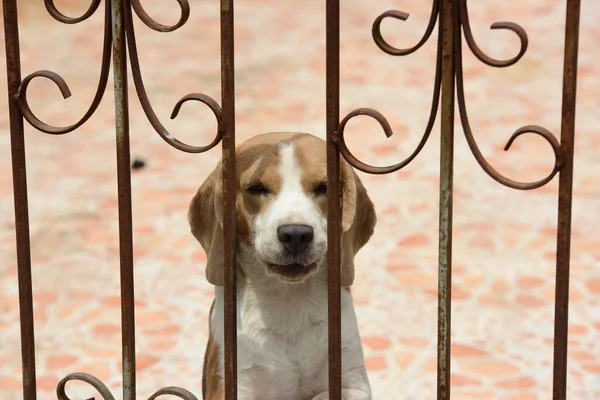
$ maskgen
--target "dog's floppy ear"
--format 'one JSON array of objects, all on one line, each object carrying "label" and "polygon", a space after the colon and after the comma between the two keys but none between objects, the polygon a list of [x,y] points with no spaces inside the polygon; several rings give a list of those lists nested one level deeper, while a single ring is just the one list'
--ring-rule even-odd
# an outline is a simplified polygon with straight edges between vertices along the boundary
[{"label": "dog's floppy ear", "polygon": [[198,240],[205,251],[207,256],[206,275],[207,280],[212,284],[218,286],[224,286],[223,249],[223,229],[221,165],[220,161],[215,169],[204,182],[191,201],[188,213],[188,219],[193,236]]},{"label": "dog's floppy ear", "polygon": [[342,191],[342,230],[341,253],[341,286],[347,287],[352,285],[354,278],[354,258],[356,254],[368,241],[373,234],[376,221],[376,216],[374,206],[358,176],[346,162],[342,161],[341,169]]}]

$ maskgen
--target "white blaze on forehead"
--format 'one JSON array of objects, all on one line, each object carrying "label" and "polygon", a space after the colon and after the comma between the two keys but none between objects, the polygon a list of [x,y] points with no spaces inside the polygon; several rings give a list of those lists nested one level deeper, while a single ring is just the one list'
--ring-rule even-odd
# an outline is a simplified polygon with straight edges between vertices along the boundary
[{"label": "white blaze on forehead", "polygon": [[267,221],[279,224],[303,224],[311,226],[315,229],[317,225],[321,225],[321,220],[320,215],[313,198],[309,194],[305,192],[302,185],[303,171],[302,166],[298,163],[293,143],[284,143],[279,146],[279,162],[277,170],[281,180],[281,186],[280,191],[267,213]]},{"label": "white blaze on forehead", "polygon": [[296,160],[293,143],[284,143],[279,146],[279,161],[278,170],[281,180],[281,192],[302,192],[302,187],[301,183],[302,175],[302,171]]}]

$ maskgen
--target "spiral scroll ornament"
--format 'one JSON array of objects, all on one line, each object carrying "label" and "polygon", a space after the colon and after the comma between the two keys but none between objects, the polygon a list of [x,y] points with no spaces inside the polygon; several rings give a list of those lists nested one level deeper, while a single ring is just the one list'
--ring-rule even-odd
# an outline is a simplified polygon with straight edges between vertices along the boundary
[{"label": "spiral scroll ornament", "polygon": [[[68,382],[73,381],[86,383],[94,388],[100,395],[102,400],[115,400],[115,398],[106,386],[98,379],[90,374],[82,373],[72,373],[60,381],[56,391],[58,400],[76,400],[69,397],[66,393],[66,387]],[[196,396],[187,390],[180,387],[170,386],[158,390],[147,399],[150,400],[155,400],[162,396],[168,395],[177,397],[183,400],[198,400]],[[94,397],[89,400],[95,399]]]},{"label": "spiral scroll ornament", "polygon": [[[125,31],[134,84],[140,102],[147,118],[158,134],[171,146],[182,151],[192,153],[201,153],[212,149],[221,141],[223,130],[221,108],[217,101],[205,94],[199,93],[191,93],[184,96],[177,102],[171,115],[171,120],[177,116],[183,103],[190,101],[195,101],[205,104],[214,114],[217,124],[217,131],[214,138],[207,146],[197,146],[184,143],[179,140],[165,128],[154,111],[147,94],[142,77],[136,44],[134,28],[132,17],[133,13],[149,28],[159,32],[172,32],[183,26],[188,20],[190,13],[190,8],[188,0],[175,0],[178,4],[181,12],[179,20],[174,25],[164,25],[153,19],[145,10],[139,0],[124,0]],[[88,109],[78,121],[68,126],[53,126],[43,121],[34,114],[27,100],[27,90],[31,82],[36,78],[45,78],[54,82],[65,100],[71,96],[71,92],[67,83],[60,75],[52,71],[43,70],[37,71],[25,77],[20,84],[17,96],[18,104],[25,119],[35,128],[46,133],[56,135],[64,134],[74,131],[88,121],[97,109],[106,90],[110,68],[112,52],[111,11],[111,0],[105,0],[104,33],[100,75],[95,94]],[[69,17],[60,12],[52,0],[44,0],[45,7],[50,15],[56,20],[65,24],[77,24],[85,21],[95,13],[101,4],[101,0],[93,0],[87,10],[79,17]]]},{"label": "spiral scroll ornament", "polygon": [[[482,62],[492,67],[501,68],[512,66],[520,60],[528,49],[528,37],[526,31],[518,24],[511,22],[496,22],[491,25],[491,30],[507,30],[514,33],[519,38],[520,48],[514,57],[504,60],[496,59],[486,54],[477,44],[473,35],[468,14],[467,0],[459,0],[455,21],[454,38],[454,56],[456,91],[460,120],[469,146],[476,160],[488,175],[505,186],[516,189],[527,190],[538,188],[549,182],[559,172],[562,165],[562,149],[557,139],[548,129],[535,125],[528,125],[515,130],[503,150],[508,151],[515,140],[525,134],[535,134],[545,139],[551,147],[555,157],[553,169],[545,178],[531,182],[518,182],[503,175],[493,168],[480,151],[469,122],[464,91],[462,60],[462,34],[472,53]],[[352,111],[341,120],[338,131],[338,143],[341,154],[354,167],[364,172],[374,174],[385,174],[394,172],[403,168],[415,158],[426,144],[434,124],[439,106],[441,87],[442,34],[440,20],[440,0],[433,0],[430,18],[425,33],[415,46],[405,49],[396,47],[387,42],[381,32],[382,21],[389,18],[405,21],[410,15],[404,11],[389,10],[376,17],[372,27],[372,36],[376,45],[387,54],[395,56],[406,56],[419,50],[431,36],[437,22],[439,27],[435,79],[431,111],[424,133],[415,150],[404,160],[394,165],[382,167],[371,166],[361,161],[352,154],[347,145],[344,136],[346,126],[349,120],[357,116],[369,116],[379,123],[385,135],[389,138],[394,133],[385,116],[375,110],[367,108],[360,108]]]}]

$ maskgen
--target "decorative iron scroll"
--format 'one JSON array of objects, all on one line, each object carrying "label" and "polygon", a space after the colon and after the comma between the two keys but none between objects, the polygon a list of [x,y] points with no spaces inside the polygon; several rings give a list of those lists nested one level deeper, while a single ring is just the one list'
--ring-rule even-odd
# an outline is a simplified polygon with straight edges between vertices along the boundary
[{"label": "decorative iron scroll", "polygon": [[[554,165],[551,173],[544,178],[533,182],[518,182],[503,175],[493,168],[480,151],[473,134],[468,117],[464,92],[462,62],[461,31],[470,50],[482,62],[490,66],[498,68],[508,67],[518,62],[526,52],[528,45],[528,38],[526,32],[520,25],[510,22],[496,22],[491,25],[491,29],[511,31],[517,35],[520,41],[520,49],[515,57],[505,60],[498,60],[487,55],[477,44],[473,36],[468,14],[467,0],[458,0],[454,6],[459,8],[454,20],[455,25],[454,34],[454,54],[456,89],[460,118],[468,144],[475,158],[487,174],[500,183],[511,188],[525,190],[538,188],[546,184],[557,174],[562,164],[562,154],[560,145],[556,137],[545,128],[535,125],[524,126],[515,131],[503,149],[508,151],[515,140],[523,134],[530,133],[539,135],[549,143],[555,155]],[[442,37],[441,24],[439,24],[439,30],[436,60],[436,68],[431,111],[424,133],[415,150],[404,160],[394,165],[383,167],[371,166],[357,159],[350,151],[345,141],[345,130],[347,122],[354,117],[361,115],[369,116],[379,123],[385,135],[390,138],[394,133],[385,117],[377,111],[369,108],[362,108],[352,111],[341,120],[339,128],[339,138],[340,152],[351,165],[364,172],[372,174],[386,174],[400,170],[410,163],[421,151],[430,136],[435,121],[439,106],[441,79]],[[395,47],[387,42],[381,32],[381,25],[384,20],[390,18],[405,21],[410,15],[402,11],[390,10],[383,13],[375,19],[372,29],[372,36],[375,43],[385,53],[395,56],[405,56],[416,52],[427,42],[440,18],[440,0],[433,0],[430,18],[424,34],[415,46],[405,49]]]},{"label": "decorative iron scroll", "polygon": [[[215,147],[220,141],[223,133],[221,108],[217,102],[208,95],[197,93],[192,93],[185,96],[177,102],[171,115],[171,119],[176,118],[183,103],[193,100],[200,102],[208,106],[215,116],[217,123],[217,132],[211,143],[205,146],[196,146],[183,143],[171,134],[160,121],[153,110],[143,83],[135,38],[134,27],[132,17],[132,9],[145,25],[158,32],[173,32],[185,24],[189,17],[190,9],[188,0],[177,0],[181,10],[181,14],[178,22],[170,26],[160,24],[147,14],[139,0],[124,0],[124,6],[125,29],[134,83],[139,100],[149,121],[159,135],[172,146],[182,151],[190,153],[202,153]],[[64,79],[59,75],[51,71],[42,70],[34,72],[23,79],[18,91],[18,103],[24,117],[32,126],[41,131],[50,134],[66,134],[76,129],[85,123],[94,113],[102,100],[107,84],[110,67],[112,38],[111,31],[111,3],[107,0],[105,4],[104,33],[102,58],[100,76],[95,95],[90,106],[81,119],[72,125],[61,127],[49,125],[35,116],[27,101],[27,90],[31,81],[38,77],[49,79],[57,85],[64,99],[71,96],[70,89]],[[76,24],[86,20],[96,12],[102,0],[93,0],[86,12],[78,17],[68,17],[61,13],[56,7],[53,0],[43,0],[46,8],[51,16],[58,21],[65,24]]]},{"label": "decorative iron scroll", "polygon": [[[72,373],[60,381],[56,391],[58,400],[72,400],[66,393],[66,384],[70,381],[75,381],[84,382],[88,384],[98,391],[102,397],[103,400],[115,400],[115,398],[106,386],[98,379],[90,374],[82,373]],[[159,390],[149,397],[148,400],[154,400],[164,395],[169,395],[177,397],[183,400],[198,400],[197,397],[187,390],[179,387],[169,386],[171,387],[166,387]]]}]

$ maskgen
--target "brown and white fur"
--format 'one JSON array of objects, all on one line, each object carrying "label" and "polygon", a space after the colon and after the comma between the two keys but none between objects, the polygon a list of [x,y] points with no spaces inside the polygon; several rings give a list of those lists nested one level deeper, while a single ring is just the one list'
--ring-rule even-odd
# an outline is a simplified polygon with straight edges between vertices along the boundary
[{"label": "brown and white fur", "polygon": [[[239,146],[236,151],[236,167],[237,303],[238,400],[328,400],[327,268],[326,257],[327,250],[326,149],[324,140],[311,135],[295,133],[270,133],[257,136]],[[354,256],[372,235],[376,219],[374,207],[358,177],[345,161],[341,161],[341,179],[343,196],[342,215],[341,309],[342,327],[342,372],[343,400],[371,400],[370,387],[365,369],[363,351],[349,287],[354,281]],[[206,277],[215,287],[215,298],[210,314],[210,330],[203,371],[203,399],[208,400],[223,399],[224,329],[223,313],[224,299],[221,163],[219,163],[197,192],[190,205],[189,218],[192,232],[207,253]]]}]

